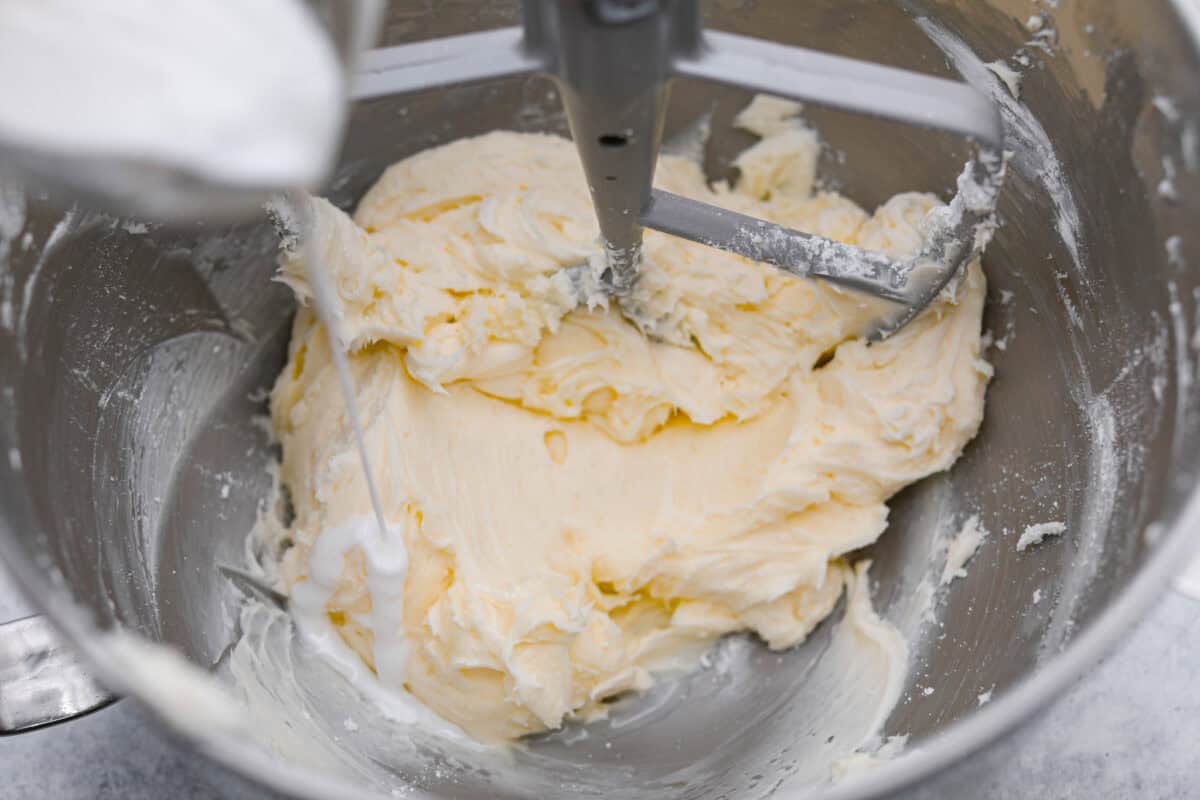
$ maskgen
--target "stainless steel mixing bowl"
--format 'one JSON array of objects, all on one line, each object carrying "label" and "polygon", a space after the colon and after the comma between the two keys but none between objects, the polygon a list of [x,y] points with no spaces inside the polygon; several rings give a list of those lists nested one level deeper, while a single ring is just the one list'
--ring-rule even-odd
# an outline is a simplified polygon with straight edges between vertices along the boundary
[{"label": "stainless steel mixing bowl", "polygon": [[[1014,157],[1001,208],[1004,224],[987,253],[990,302],[985,324],[1006,347],[989,351],[996,369],[983,430],[951,472],[929,479],[894,499],[890,529],[873,548],[876,607],[915,637],[913,661],[903,696],[882,733],[908,735],[909,752],[853,783],[799,788],[788,777],[826,738],[815,722],[825,700],[805,689],[833,622],[785,657],[749,657],[743,670],[705,695],[671,705],[646,724],[573,743],[552,736],[506,766],[485,770],[446,766],[405,775],[417,795],[472,797],[516,794],[710,797],[811,794],[832,797],[878,797],[966,757],[1034,714],[1125,633],[1191,552],[1199,520],[1200,398],[1195,388],[1200,242],[1200,65],[1192,12],[1167,0],[947,1],[901,5],[865,0],[721,0],[710,7],[710,26],[950,76],[958,69],[1003,100]],[[218,662],[230,643],[236,595],[213,567],[237,562],[269,484],[270,445],[255,418],[283,356],[292,302],[286,289],[270,282],[277,240],[269,225],[152,229],[78,209],[66,214],[8,187],[0,218],[0,552],[21,583],[83,652],[106,664],[97,631],[119,623],[182,649],[201,666]],[[564,131],[552,85],[538,78],[369,102],[357,106],[330,198],[349,208],[386,165],[430,145],[497,128]],[[951,139],[814,108],[809,115],[829,144],[823,168],[830,184],[869,207],[904,189],[946,190],[964,157]],[[183,734],[197,751],[262,784],[300,796],[352,797],[366,786],[278,759],[215,731]],[[392,43],[515,23],[513,4],[392,2],[385,37]],[[991,532],[965,576],[940,592],[933,631],[916,626],[918,585],[935,568],[937,536],[974,511]],[[679,84],[673,93],[672,127],[714,108],[716,132],[706,166],[719,177],[749,139],[728,131],[727,121],[748,98],[726,89]],[[960,52],[960,43],[988,61],[1027,54],[1018,104],[989,71]],[[1014,546],[1025,525],[1049,520],[1066,521],[1067,534],[1023,553]],[[1053,34],[1035,35],[1025,20],[1044,9]],[[153,712],[164,710],[134,687]]]}]

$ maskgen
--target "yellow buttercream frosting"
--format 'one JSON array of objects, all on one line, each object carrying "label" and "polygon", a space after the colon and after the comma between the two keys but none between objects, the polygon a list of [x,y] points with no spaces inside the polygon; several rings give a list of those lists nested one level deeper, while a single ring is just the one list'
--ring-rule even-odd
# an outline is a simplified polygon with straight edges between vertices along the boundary
[{"label": "yellow buttercream frosting", "polygon": [[[846,555],[876,540],[887,524],[887,498],[908,484],[950,466],[980,425],[990,368],[981,358],[982,269],[975,263],[916,320],[886,342],[868,345],[857,336],[886,304],[680,239],[649,231],[635,297],[640,329],[615,307],[580,303],[563,269],[595,258],[600,251],[588,190],[573,144],[555,136],[497,132],[424,151],[389,168],[350,217],[321,199],[311,201],[320,252],[332,276],[358,404],[389,523],[402,533],[409,560],[403,590],[404,687],[479,739],[506,740],[598,712],[605,697],[650,685],[659,670],[685,666],[722,633],[749,629],[776,649],[798,644],[834,607],[852,573]],[[900,256],[917,248],[921,218],[939,202],[926,194],[898,194],[870,215],[847,198],[813,189],[819,143],[788,103],[760,97],[738,119],[762,139],[737,159],[737,183],[710,185],[695,162],[664,156],[655,179],[662,188],[814,233]],[[308,579],[312,547],[324,531],[372,511],[323,327],[303,303],[270,409],[283,449],[282,477],[296,511],[281,577],[288,588]],[[373,665],[372,599],[362,553],[351,552],[326,608],[342,639]],[[282,259],[281,274],[304,302],[310,293],[303,250]]]}]

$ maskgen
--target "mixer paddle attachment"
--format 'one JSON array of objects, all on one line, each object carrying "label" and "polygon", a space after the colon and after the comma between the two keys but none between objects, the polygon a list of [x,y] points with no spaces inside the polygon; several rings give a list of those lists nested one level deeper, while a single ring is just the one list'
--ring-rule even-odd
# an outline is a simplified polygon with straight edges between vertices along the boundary
[{"label": "mixer paddle attachment", "polygon": [[[914,318],[987,243],[995,227],[995,205],[1004,178],[1003,137],[999,112],[988,98],[966,84],[866,62],[726,33],[703,32],[698,0],[524,0],[524,25],[367,52],[354,86],[354,97],[364,99],[504,76],[543,73],[556,79],[591,192],[607,256],[591,280],[620,301],[629,297],[637,280],[644,226],[771,264],[794,275],[825,280],[890,301],[894,305],[863,333],[883,339]],[[951,132],[972,139],[977,151],[958,178],[957,193],[948,206],[932,211],[923,224],[923,244],[915,256],[899,259],[804,233],[653,188],[651,184],[661,142],[669,82],[676,77],[694,78]]]}]

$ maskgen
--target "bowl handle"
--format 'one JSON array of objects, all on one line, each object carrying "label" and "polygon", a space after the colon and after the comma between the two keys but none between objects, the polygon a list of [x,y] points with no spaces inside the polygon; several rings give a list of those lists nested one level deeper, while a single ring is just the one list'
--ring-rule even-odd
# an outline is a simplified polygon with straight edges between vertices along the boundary
[{"label": "bowl handle", "polygon": [[95,683],[87,667],[75,653],[64,644],[50,622],[44,616],[31,616],[0,625],[0,735],[18,733],[75,717],[104,706],[117,698]]}]

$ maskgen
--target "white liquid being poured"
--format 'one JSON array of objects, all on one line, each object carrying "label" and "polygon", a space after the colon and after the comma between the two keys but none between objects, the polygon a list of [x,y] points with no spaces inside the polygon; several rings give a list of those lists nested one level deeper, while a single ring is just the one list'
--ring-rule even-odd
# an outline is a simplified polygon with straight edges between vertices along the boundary
[{"label": "white liquid being poured", "polygon": [[341,328],[341,320],[336,309],[334,298],[335,292],[314,233],[314,227],[309,202],[303,193],[291,193],[286,200],[300,223],[300,246],[304,248],[309,282],[317,315],[325,327],[330,341],[330,349],[364,475],[381,540],[388,538],[386,520],[381,499],[373,473],[361,426]]},{"label": "white liquid being poured", "polygon": [[[277,210],[298,226],[299,246],[304,249],[308,280],[312,291],[314,310],[326,329],[332,358],[373,510],[374,520],[366,517],[350,520],[321,532],[309,556],[308,580],[294,586],[291,595],[291,608],[298,627],[309,643],[331,660],[347,677],[360,683],[371,683],[358,656],[346,644],[327,614],[327,605],[337,588],[347,555],[357,548],[363,555],[366,567],[366,584],[371,600],[371,612],[356,621],[372,632],[372,651],[377,680],[388,688],[404,692],[408,648],[403,635],[403,592],[409,563],[402,530],[395,526],[389,527],[366,445],[335,300],[335,290],[316,237],[309,199],[301,192],[288,194]],[[410,708],[403,721],[412,721],[414,715]]]}]

